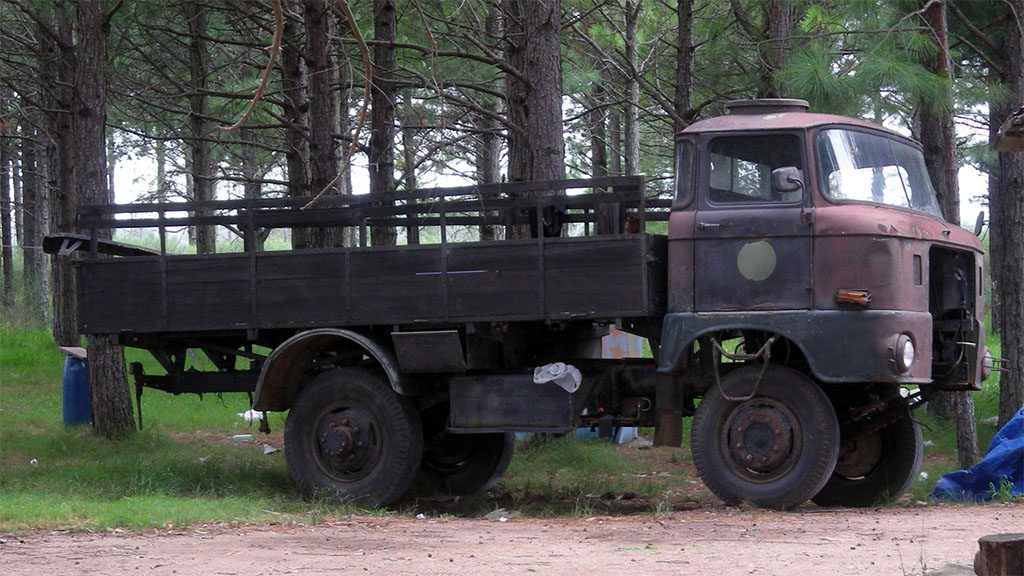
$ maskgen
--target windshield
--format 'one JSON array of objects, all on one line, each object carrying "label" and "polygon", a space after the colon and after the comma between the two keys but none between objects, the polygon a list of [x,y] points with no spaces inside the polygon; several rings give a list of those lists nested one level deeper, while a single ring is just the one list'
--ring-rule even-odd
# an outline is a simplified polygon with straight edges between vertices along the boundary
[{"label": "windshield", "polygon": [[816,140],[816,151],[823,193],[831,199],[863,201],[917,210],[941,217],[941,211],[931,184],[921,152],[913,147],[893,139],[869,133],[842,129],[828,129],[819,133]]}]

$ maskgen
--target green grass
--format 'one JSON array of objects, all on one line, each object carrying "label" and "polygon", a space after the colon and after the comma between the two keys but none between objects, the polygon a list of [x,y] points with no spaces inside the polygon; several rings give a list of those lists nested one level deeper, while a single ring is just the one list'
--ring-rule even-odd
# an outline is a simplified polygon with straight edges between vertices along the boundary
[{"label": "green grass", "polygon": [[[292,487],[281,452],[264,456],[260,444],[230,442],[230,435],[258,432],[235,415],[249,408],[246,395],[173,396],[150,390],[142,399],[147,428],[126,440],[114,442],[95,437],[87,426],[64,428],[61,417],[61,378],[63,359],[44,330],[20,331],[0,327],[0,531],[60,527],[103,529],[114,527],[144,528],[212,522],[307,522],[325,508],[302,501]],[[269,421],[278,432],[283,428],[283,416],[274,413]],[[349,513],[348,507],[329,507],[330,514]],[[129,358],[142,356],[130,349]]]}]

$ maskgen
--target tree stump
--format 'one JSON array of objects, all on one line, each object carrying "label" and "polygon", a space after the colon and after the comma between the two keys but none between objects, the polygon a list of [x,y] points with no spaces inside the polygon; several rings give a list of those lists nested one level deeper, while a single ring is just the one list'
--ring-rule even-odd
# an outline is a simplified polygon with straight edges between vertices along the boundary
[{"label": "tree stump", "polygon": [[974,565],[975,573],[980,576],[1012,576],[1024,574],[1024,533],[1004,533],[984,536],[979,539],[980,550],[975,554]]}]

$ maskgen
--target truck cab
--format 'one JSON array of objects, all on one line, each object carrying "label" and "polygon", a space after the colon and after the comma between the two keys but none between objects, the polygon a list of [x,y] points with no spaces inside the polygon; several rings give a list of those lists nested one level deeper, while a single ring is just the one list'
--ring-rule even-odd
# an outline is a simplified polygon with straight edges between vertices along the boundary
[{"label": "truck cab", "polygon": [[[920,459],[920,436],[908,413],[936,390],[978,390],[987,370],[983,325],[982,248],[977,238],[957,225],[944,221],[918,144],[886,128],[851,118],[808,112],[807,102],[785,99],[732,101],[729,114],[695,123],[678,135],[676,187],[668,231],[668,301],[658,358],[659,370],[666,374],[692,374],[690,395],[701,395],[715,416],[702,418],[700,407],[694,425],[695,459],[707,484],[725,501],[738,501],[769,485],[773,494],[786,482],[775,482],[801,463],[779,455],[800,451],[800,426],[808,426],[796,412],[824,394],[834,409],[841,437],[836,469],[830,478],[803,478],[793,489],[823,503],[870,505],[879,496],[900,494],[909,483]],[[759,400],[775,379],[783,399]],[[889,485],[871,475],[900,478]],[[832,434],[822,426],[817,435]],[[822,463],[832,459],[824,450]]]}]

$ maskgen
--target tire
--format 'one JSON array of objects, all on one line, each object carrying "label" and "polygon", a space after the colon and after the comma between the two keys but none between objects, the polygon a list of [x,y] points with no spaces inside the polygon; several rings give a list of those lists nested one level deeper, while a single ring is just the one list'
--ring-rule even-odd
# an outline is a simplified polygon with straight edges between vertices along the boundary
[{"label": "tire", "polygon": [[[836,464],[839,447],[839,429],[835,413],[826,394],[807,376],[786,367],[767,366],[754,398],[743,401],[731,401],[724,399],[716,386],[710,389],[697,408],[692,425],[691,448],[695,465],[706,486],[727,505],[734,505],[747,502],[759,507],[785,510],[798,506],[819,492],[831,475]],[[753,365],[735,370],[721,379],[721,386],[730,397],[742,397],[751,394],[762,367]]]},{"label": "tire", "polygon": [[379,375],[363,369],[339,368],[320,374],[301,390],[288,416],[285,428],[285,454],[289,470],[301,494],[308,499],[324,498],[372,507],[388,505],[402,497],[411,485],[421,460],[423,440],[419,415],[408,399],[395,393]]},{"label": "tire", "polygon": [[465,495],[492,489],[505,473],[512,459],[515,443],[515,435],[510,433],[451,434],[445,432],[442,439],[427,440],[420,468],[421,476],[425,483],[447,493],[457,495]]},{"label": "tire", "polygon": [[419,472],[419,483],[429,491],[439,491],[456,495],[466,495],[493,488],[504,474],[510,464],[515,448],[515,433],[452,434],[447,431],[448,406],[444,403],[428,409],[420,414],[424,430],[424,449]]},{"label": "tire", "polygon": [[918,475],[923,457],[923,440],[920,426],[912,419],[908,409],[901,418],[883,429],[857,439],[844,439],[840,448],[838,463],[831,477],[819,493],[812,498],[817,505],[827,507],[868,507],[897,499],[907,490]]}]

